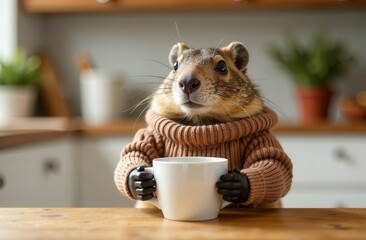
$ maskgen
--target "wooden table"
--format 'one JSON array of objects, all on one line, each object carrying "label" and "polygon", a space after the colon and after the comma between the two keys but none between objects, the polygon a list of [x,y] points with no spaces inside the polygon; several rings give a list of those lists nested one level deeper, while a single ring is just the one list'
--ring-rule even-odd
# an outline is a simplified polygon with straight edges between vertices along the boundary
[{"label": "wooden table", "polygon": [[161,212],[155,209],[111,208],[107,209],[75,208],[38,209],[30,208],[24,209],[18,208],[8,209],[2,208],[0,212],[0,239],[17,239],[21,240],[32,239],[116,239],[167,239],[171,240],[188,239],[196,240],[203,239],[294,239],[366,239],[366,209],[255,209],[225,210],[221,212],[218,219],[204,222],[181,222],[164,219]]}]

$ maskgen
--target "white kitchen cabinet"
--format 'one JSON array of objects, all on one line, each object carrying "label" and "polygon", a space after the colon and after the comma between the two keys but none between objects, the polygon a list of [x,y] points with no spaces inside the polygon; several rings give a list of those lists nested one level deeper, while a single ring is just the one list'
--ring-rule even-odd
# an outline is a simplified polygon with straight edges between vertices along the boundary
[{"label": "white kitchen cabinet", "polygon": [[81,199],[80,205],[83,207],[133,207],[134,202],[123,196],[118,190],[114,183],[114,171],[118,162],[121,151],[123,147],[132,141],[132,136],[113,137],[85,137],[80,140],[81,145],[80,149],[81,159],[81,164],[80,168],[81,172],[81,187],[80,191]]},{"label": "white kitchen cabinet", "polygon": [[[283,134],[278,137],[287,154],[292,158],[294,168],[293,188],[283,200],[284,207],[316,208],[325,207],[366,207],[366,136],[360,135],[327,135],[311,134],[288,135]],[[132,140],[132,135],[122,137],[107,137],[83,138],[81,142],[82,146],[80,150],[82,154],[81,165],[81,205],[85,207],[131,207],[134,203],[122,196],[114,185],[113,174],[122,148]]]},{"label": "white kitchen cabinet", "polygon": [[[0,207],[132,207],[134,202],[122,196],[115,186],[113,176],[122,148],[132,140],[133,135],[107,136],[97,137],[86,136],[65,138],[4,149],[0,149]],[[294,168],[293,187],[283,200],[284,207],[314,208],[341,207],[366,207],[366,135],[334,134],[277,134],[279,139],[287,154],[291,157]]]},{"label": "white kitchen cabinet", "polygon": [[294,169],[293,186],[287,196],[283,199],[284,207],[366,207],[366,135],[349,135],[345,134],[341,135],[331,134],[327,135],[313,134],[315,135],[304,134],[302,135],[278,135],[279,139],[286,153],[291,157]]},{"label": "white kitchen cabinet", "polygon": [[67,138],[53,140],[0,150],[0,207],[74,207],[76,202],[75,185],[75,165],[73,139]]},{"label": "white kitchen cabinet", "polygon": [[132,136],[114,137],[104,137],[74,137],[46,142],[37,143],[10,148],[0,150],[0,207],[132,207],[135,203],[122,196],[115,186],[113,176],[122,148],[132,140]]}]

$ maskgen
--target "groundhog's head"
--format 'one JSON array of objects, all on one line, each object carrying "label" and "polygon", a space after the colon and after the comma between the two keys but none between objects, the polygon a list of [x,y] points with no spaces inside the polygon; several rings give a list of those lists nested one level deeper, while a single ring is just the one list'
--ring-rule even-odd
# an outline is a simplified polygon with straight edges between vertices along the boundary
[{"label": "groundhog's head", "polygon": [[238,42],[233,42],[227,46],[222,48],[202,48],[192,49],[188,47],[183,43],[178,43],[173,46],[169,55],[169,62],[173,69],[153,96],[152,105],[152,109],[156,112],[169,118],[184,124],[195,125],[203,125],[226,122],[248,117],[263,110],[263,105],[258,92],[255,87],[246,75],[246,69],[249,59],[249,55],[247,50],[243,44]]}]

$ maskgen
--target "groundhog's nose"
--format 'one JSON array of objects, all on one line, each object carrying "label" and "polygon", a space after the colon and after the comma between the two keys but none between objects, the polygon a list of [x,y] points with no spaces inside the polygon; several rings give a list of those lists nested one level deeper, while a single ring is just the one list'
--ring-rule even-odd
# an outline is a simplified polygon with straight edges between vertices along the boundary
[{"label": "groundhog's nose", "polygon": [[201,84],[201,82],[194,76],[190,75],[186,75],[181,78],[182,79],[178,82],[179,86],[179,87],[184,93],[189,94],[194,92],[198,90]]}]

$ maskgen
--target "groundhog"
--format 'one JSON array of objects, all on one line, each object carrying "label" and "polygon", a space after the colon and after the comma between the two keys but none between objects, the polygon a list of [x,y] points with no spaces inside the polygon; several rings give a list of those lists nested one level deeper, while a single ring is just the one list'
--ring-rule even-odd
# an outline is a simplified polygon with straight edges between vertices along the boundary
[{"label": "groundhog", "polygon": [[218,193],[222,195],[224,200],[231,202],[233,207],[279,207],[281,198],[286,195],[290,189],[292,181],[292,163],[271,131],[278,121],[277,115],[269,107],[265,105],[260,93],[247,74],[247,67],[249,60],[249,55],[245,46],[239,42],[233,42],[222,48],[190,48],[183,43],[178,43],[173,46],[169,55],[169,61],[172,69],[152,98],[151,106],[145,116],[147,127],[138,131],[132,142],[123,148],[114,176],[116,186],[122,194],[139,202],[138,206],[145,207],[150,205],[140,203],[154,197],[155,186],[154,175],[144,172],[144,166],[151,166],[152,160],[159,157],[202,156],[228,158],[229,172],[221,176],[216,185]]}]

